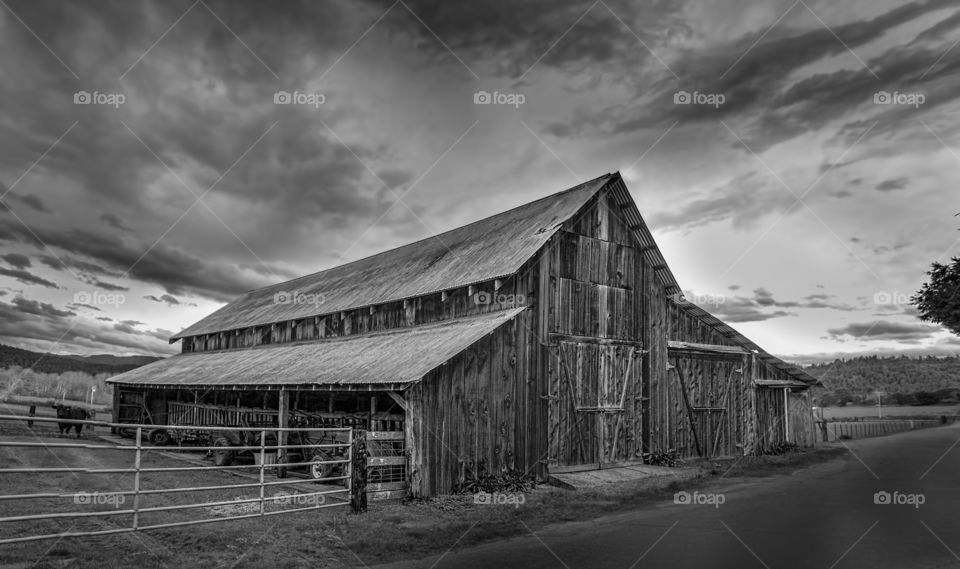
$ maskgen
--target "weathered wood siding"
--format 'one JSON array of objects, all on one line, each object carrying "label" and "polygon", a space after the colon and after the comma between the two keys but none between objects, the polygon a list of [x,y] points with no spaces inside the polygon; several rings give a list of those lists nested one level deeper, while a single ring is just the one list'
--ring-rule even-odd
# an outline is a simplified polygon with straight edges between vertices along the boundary
[{"label": "weathered wood siding", "polygon": [[644,261],[634,237],[609,192],[602,191],[567,223],[546,247],[541,264],[542,307],[540,327],[548,381],[548,463],[556,467],[593,464],[606,464],[641,460],[644,449],[644,380],[648,365],[642,351],[644,335]]},{"label": "weathered wood siding", "polygon": [[452,492],[457,482],[475,476],[517,471],[543,477],[541,459],[545,457],[546,427],[545,401],[540,396],[547,390],[542,375],[535,372],[540,363],[532,346],[537,346],[535,335],[536,310],[527,310],[441,367],[428,374],[424,379],[404,392],[407,408],[407,444],[410,451],[410,470],[411,492],[412,496],[428,496]]},{"label": "weathered wood siding", "polygon": [[240,329],[187,337],[182,340],[182,352],[194,352],[247,348],[267,344],[280,344],[376,332],[497,311],[525,305],[527,294],[536,294],[536,289],[530,290],[525,284],[518,286],[518,278],[509,278],[502,281],[498,290],[495,281],[484,282],[474,286],[455,289],[443,294],[431,294],[400,301],[329,314]]}]

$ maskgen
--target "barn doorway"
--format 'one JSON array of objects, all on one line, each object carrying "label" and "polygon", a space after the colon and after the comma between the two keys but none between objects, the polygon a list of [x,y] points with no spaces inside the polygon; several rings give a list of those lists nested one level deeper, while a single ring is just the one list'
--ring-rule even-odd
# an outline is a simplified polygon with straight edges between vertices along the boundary
[{"label": "barn doorway", "polygon": [[555,376],[549,397],[552,407],[550,436],[551,462],[560,467],[580,467],[601,468],[630,460],[640,446],[640,369],[639,360],[642,356],[637,343],[616,341],[609,342],[560,340],[551,350]]}]

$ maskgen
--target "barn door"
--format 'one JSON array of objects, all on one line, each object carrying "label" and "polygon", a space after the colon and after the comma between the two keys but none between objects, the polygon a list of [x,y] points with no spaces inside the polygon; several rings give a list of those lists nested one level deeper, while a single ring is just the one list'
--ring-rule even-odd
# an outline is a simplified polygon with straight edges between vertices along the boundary
[{"label": "barn door", "polygon": [[625,411],[628,393],[636,384],[632,381],[636,349],[634,345],[588,343],[569,341],[559,341],[554,349],[557,377],[550,398],[555,403],[556,415],[552,422],[550,447],[552,456],[560,466],[599,465],[618,461],[618,456],[626,453],[629,426]]},{"label": "barn door", "polygon": [[730,413],[731,401],[738,396],[735,387],[744,362],[740,359],[723,359],[696,357],[676,357],[673,364],[683,405],[686,420],[677,425],[678,433],[677,447],[684,448],[688,454],[704,457],[731,454],[738,441],[735,435],[737,430],[731,422]]}]

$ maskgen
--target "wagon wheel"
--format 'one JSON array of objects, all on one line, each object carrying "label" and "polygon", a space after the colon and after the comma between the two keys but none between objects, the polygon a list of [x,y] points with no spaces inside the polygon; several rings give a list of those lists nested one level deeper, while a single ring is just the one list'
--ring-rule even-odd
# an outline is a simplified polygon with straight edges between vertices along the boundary
[{"label": "wagon wheel", "polygon": [[316,480],[320,479],[329,478],[333,472],[334,465],[330,464],[322,464],[323,461],[329,461],[333,458],[329,454],[323,451],[316,451],[311,458],[311,462],[309,469],[311,477]]},{"label": "wagon wheel", "polygon": [[148,436],[151,443],[158,446],[164,446],[170,444],[171,440],[172,440],[169,432],[163,429],[156,429],[151,431]]},{"label": "wagon wheel", "polygon": [[[235,451],[228,448],[213,450],[214,465],[218,466],[228,466],[233,462],[235,455]],[[218,447],[230,447],[231,445],[230,441],[224,437],[219,437],[213,441],[213,446]]]}]

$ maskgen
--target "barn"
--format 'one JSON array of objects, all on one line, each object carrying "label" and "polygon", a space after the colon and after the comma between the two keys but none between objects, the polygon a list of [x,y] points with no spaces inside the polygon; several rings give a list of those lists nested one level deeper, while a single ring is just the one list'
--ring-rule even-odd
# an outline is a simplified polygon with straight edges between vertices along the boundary
[{"label": "barn", "polygon": [[157,424],[233,424],[253,418],[285,427],[294,415],[314,425],[348,426],[371,431],[400,445],[402,455],[379,466],[394,472],[381,489],[389,495],[431,496],[451,492],[457,483],[479,475],[521,471],[546,480],[552,473],[642,463],[649,453],[675,451],[685,457],[737,456],[768,451],[789,442],[803,446],[815,443],[809,388],[818,382],[804,371],[773,356],[683,295],[619,173],[613,173],[451,231],[330,269],[246,293],[170,339],[181,342],[182,353],[111,378],[115,387],[114,412],[118,422],[148,421]]}]

